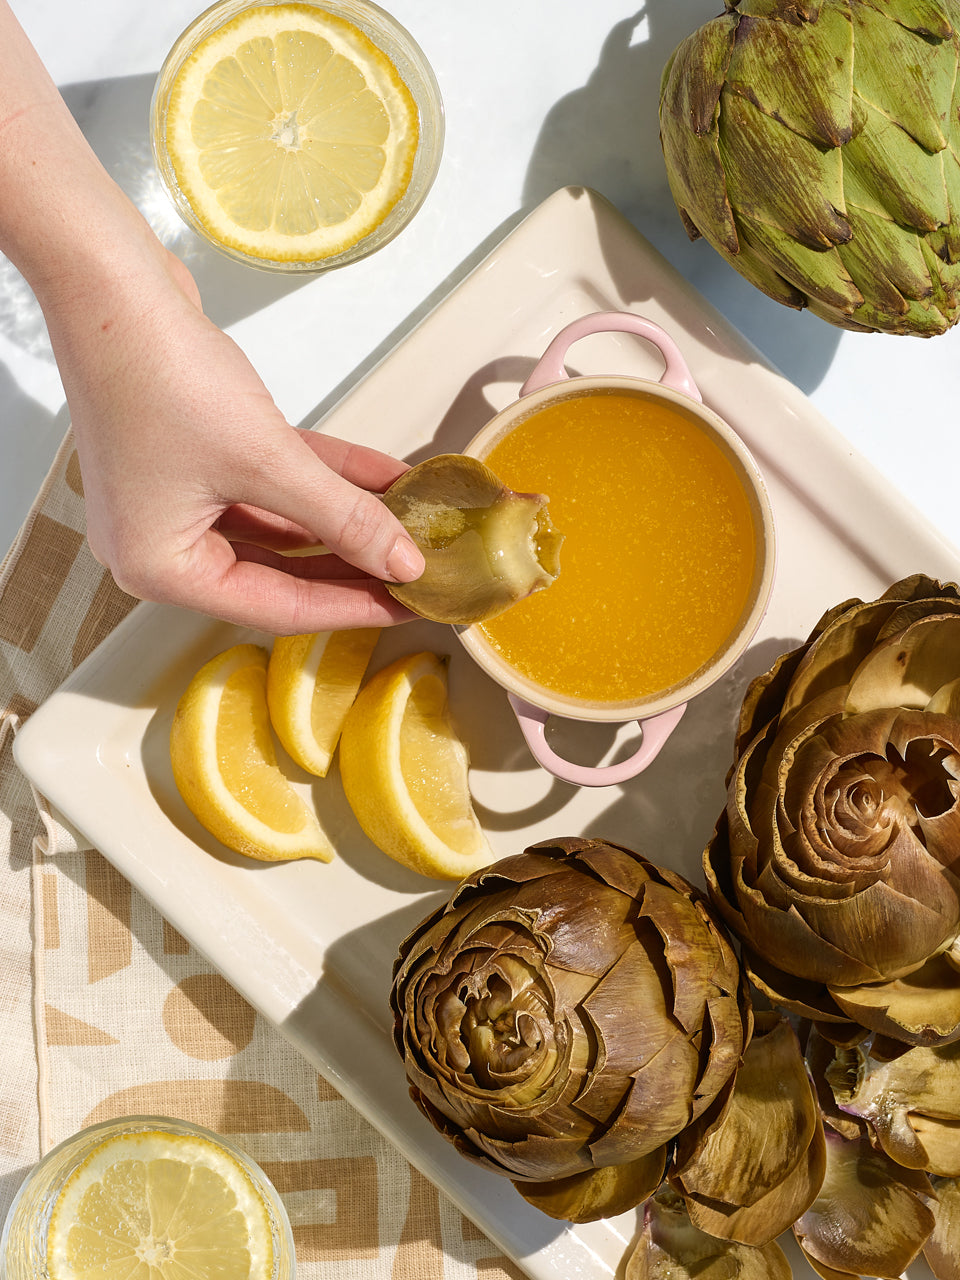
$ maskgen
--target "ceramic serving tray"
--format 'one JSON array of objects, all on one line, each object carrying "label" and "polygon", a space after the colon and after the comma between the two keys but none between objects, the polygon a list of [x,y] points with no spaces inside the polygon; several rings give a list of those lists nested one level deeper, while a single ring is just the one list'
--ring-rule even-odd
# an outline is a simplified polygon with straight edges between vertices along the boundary
[{"label": "ceramic serving tray", "polygon": [[[630,309],[662,325],[678,343],[708,404],[740,432],[766,476],[780,539],[777,580],[767,617],[745,657],[722,682],[692,702],[681,724],[648,772],[619,787],[578,789],[552,779],[533,765],[503,693],[472,664],[449,627],[417,622],[382,633],[371,671],[403,652],[424,649],[449,654],[452,715],[470,750],[475,803],[497,855],[509,855],[540,839],[586,833],[622,842],[702,884],[699,856],[721,808],[737,710],[747,681],[806,635],[825,609],[853,595],[871,599],[900,577],[918,571],[954,581],[960,573],[958,553],[850,448],[795,387],[778,374],[601,196],[574,187],[558,192],[526,219],[328,415],[321,428],[410,459],[462,448],[493,413],[512,399],[551,337],[572,319],[596,310]],[[289,770],[320,811],[339,851],[334,863],[257,864],[224,850],[194,822],[174,787],[166,748],[173,709],[189,678],[208,657],[237,642],[270,638],[167,607],[142,604],[30,719],[16,740],[16,760],[40,792],[121,871],[334,1086],[535,1280],[597,1280],[614,1274],[637,1227],[635,1214],[577,1228],[556,1223],[525,1204],[507,1181],[474,1168],[435,1133],[407,1096],[404,1071],[392,1045],[388,993],[396,947],[409,930],[448,895],[450,886],[418,877],[386,859],[363,837],[343,797],[335,769],[323,781]],[[660,376],[659,356],[643,340],[625,333],[587,338],[570,353],[571,372]],[[607,761],[631,750],[631,730],[551,721],[556,748],[584,763]]]}]

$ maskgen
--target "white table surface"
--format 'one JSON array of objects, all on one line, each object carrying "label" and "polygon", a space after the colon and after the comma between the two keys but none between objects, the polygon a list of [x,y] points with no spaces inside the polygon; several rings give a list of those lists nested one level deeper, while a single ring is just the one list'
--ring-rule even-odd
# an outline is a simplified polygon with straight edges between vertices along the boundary
[{"label": "white table surface", "polygon": [[[147,121],[152,84],[168,46],[202,6],[197,0],[169,0],[153,6],[134,0],[12,0],[17,14],[105,164],[197,276],[207,312],[241,344],[291,422],[308,425],[327,409],[521,218],[558,187],[582,183],[600,191],[831,420],[837,429],[955,544],[960,546],[960,505],[955,501],[960,373],[960,327],[932,340],[848,333],[771,302],[746,283],[703,241],[688,242],[668,192],[658,138],[657,99],[661,67],[678,41],[719,9],[696,0],[486,0],[480,7],[441,0],[391,0],[390,11],[415,35],[435,69],[445,101],[447,132],[442,168],[423,208],[402,235],[373,257],[339,271],[296,281],[254,271],[209,250],[178,224],[158,187],[150,161]],[[0,555],[15,536],[67,425],[65,401],[39,310],[20,276],[0,257]]]}]

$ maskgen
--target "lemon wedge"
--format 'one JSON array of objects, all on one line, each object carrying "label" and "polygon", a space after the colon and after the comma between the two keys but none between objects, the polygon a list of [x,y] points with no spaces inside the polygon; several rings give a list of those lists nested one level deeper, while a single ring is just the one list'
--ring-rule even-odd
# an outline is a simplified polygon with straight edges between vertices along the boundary
[{"label": "lemon wedge", "polygon": [[292,759],[309,772],[322,777],[328,772],[346,715],[354,700],[380,634],[379,627],[279,637],[274,641],[267,671],[267,696],[270,719],[277,736]]},{"label": "lemon wedge", "polygon": [[329,862],[335,850],[313,811],[296,792],[278,767],[270,727],[266,694],[267,650],[257,645],[245,644],[232,647],[210,660],[196,673],[179,701],[171,728],[170,751],[174,780],[186,804],[204,827],[225,845],[242,854],[265,862],[309,857]]},{"label": "lemon wedge", "polygon": [[413,96],[390,58],[354,24],[307,2],[251,6],[201,40],[181,65],[170,88],[162,139],[180,191],[207,234],[226,247],[269,262],[315,262],[344,252],[378,227],[404,194],[410,182],[419,136],[418,111]]},{"label": "lemon wedge", "polygon": [[143,1275],[163,1280],[270,1280],[274,1257],[270,1216],[262,1197],[244,1169],[225,1149],[203,1137],[152,1131],[114,1135],[92,1151],[67,1180],[54,1203],[48,1232],[46,1273],[51,1280],[112,1280]]},{"label": "lemon wedge", "polygon": [[381,851],[414,870],[434,878],[459,879],[494,860],[494,854],[474,812],[468,785],[468,758],[466,748],[455,732],[448,711],[446,661],[433,653],[423,652],[403,656],[375,674],[361,690],[345,719],[340,742],[340,773],[346,798],[365,833]]}]

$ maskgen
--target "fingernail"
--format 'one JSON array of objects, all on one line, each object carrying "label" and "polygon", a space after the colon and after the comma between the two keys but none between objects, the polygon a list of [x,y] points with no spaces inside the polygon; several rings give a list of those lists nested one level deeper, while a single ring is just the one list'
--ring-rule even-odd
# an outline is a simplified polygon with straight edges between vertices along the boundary
[{"label": "fingernail", "polygon": [[409,582],[419,577],[423,572],[425,565],[422,553],[410,539],[401,536],[395,543],[387,559],[386,566],[387,576],[396,582]]}]

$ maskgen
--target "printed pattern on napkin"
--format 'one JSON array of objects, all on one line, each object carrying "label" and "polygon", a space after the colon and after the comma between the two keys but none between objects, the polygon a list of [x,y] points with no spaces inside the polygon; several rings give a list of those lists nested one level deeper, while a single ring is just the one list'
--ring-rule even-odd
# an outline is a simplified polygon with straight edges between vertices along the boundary
[{"label": "printed pattern on napkin", "polygon": [[69,432],[35,505],[0,572],[0,836],[10,869],[0,882],[0,1017],[22,1029],[28,1003],[33,1003],[32,1034],[12,1035],[0,1068],[0,1154],[4,1213],[23,1165],[87,1124],[129,1114],[174,1115],[230,1136],[261,1164],[282,1195],[293,1225],[299,1275],[311,1280],[522,1280],[522,1273],[313,1070],[309,1063],[226,982],[97,851],[90,848],[34,795],[10,758],[14,730],[137,603],[119,591],[85,545],[81,477]]}]

